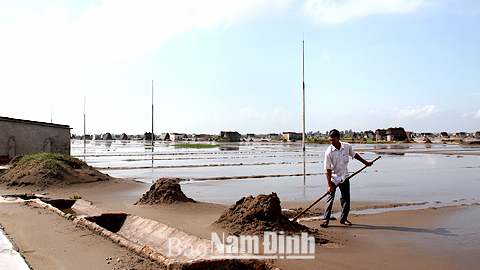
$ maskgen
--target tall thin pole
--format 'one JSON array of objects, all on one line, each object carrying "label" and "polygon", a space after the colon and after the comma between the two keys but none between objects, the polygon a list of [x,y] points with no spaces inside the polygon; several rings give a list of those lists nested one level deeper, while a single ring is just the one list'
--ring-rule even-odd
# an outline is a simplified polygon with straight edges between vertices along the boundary
[{"label": "tall thin pole", "polygon": [[302,136],[303,152],[305,152],[305,88],[304,71],[304,37],[303,40],[303,50],[302,54],[303,60],[302,72],[303,82],[303,131]]},{"label": "tall thin pole", "polygon": [[84,155],[86,152],[86,96],[84,96]]},{"label": "tall thin pole", "polygon": [[153,147],[154,144],[154,80],[152,80],[152,128],[151,141]]}]

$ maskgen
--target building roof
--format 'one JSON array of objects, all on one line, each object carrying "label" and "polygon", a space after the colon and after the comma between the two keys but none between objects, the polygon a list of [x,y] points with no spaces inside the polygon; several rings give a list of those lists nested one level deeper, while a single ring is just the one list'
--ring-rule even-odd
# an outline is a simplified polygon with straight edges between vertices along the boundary
[{"label": "building roof", "polygon": [[70,125],[63,125],[50,123],[33,121],[29,120],[17,119],[5,117],[0,116],[0,121],[28,124],[44,126],[50,127],[61,128],[72,129],[68,126]]}]

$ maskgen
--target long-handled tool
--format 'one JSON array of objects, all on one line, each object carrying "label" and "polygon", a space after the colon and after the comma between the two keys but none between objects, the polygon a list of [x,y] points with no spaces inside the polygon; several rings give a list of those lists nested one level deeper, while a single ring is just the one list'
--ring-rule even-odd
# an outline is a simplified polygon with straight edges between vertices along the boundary
[{"label": "long-handled tool", "polygon": [[[327,190],[327,192],[311,204],[304,210],[293,218],[292,221],[295,221],[302,215],[306,212],[312,207],[326,196],[326,195],[330,193]],[[347,181],[354,176],[359,173],[367,167],[368,167],[366,164],[365,166],[355,172],[351,175],[347,177],[344,181],[344,182]],[[376,161],[382,157],[380,156],[379,156],[373,160],[372,163]],[[335,189],[338,185],[334,187]]]}]

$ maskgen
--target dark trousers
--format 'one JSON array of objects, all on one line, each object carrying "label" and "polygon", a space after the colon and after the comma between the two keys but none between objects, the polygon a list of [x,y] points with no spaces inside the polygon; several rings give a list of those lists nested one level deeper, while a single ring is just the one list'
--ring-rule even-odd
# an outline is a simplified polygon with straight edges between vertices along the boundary
[{"label": "dark trousers", "polygon": [[[349,213],[350,207],[350,184],[349,180],[344,182],[337,187],[339,188],[341,193],[340,198],[340,200],[342,208],[342,212],[340,218],[340,222],[342,222],[346,221]],[[323,221],[328,223],[330,219],[331,215],[331,212],[335,196],[336,190],[336,188],[332,193],[327,195],[326,198],[327,198],[323,220]]]}]

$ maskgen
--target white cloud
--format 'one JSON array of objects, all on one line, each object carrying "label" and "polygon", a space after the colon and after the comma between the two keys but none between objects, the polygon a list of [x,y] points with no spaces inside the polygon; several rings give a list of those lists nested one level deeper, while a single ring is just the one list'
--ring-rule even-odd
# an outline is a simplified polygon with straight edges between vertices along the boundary
[{"label": "white cloud", "polygon": [[469,96],[480,96],[480,93],[477,92],[477,93],[466,94]]},{"label": "white cloud", "polygon": [[353,19],[360,18],[375,14],[385,14],[408,13],[419,9],[427,4],[427,0],[346,0],[342,1],[334,0],[307,0],[300,9],[302,13],[317,22],[324,24],[333,24],[342,23]]},{"label": "white cloud", "polygon": [[104,0],[104,4],[100,6],[92,6],[75,22],[68,21],[68,10],[61,7],[52,5],[46,6],[42,13],[31,13],[15,22],[0,24],[0,33],[2,40],[0,47],[0,57],[3,62],[2,66],[13,65],[22,66],[27,63],[39,66],[43,64],[62,66],[73,65],[89,68],[115,61],[121,61],[157,48],[171,38],[193,30],[207,31],[227,27],[236,22],[254,15],[272,10],[285,9],[289,6],[289,1],[256,1],[252,0],[238,1],[222,1],[218,0],[202,1],[158,1],[150,0],[138,1]]},{"label": "white cloud", "polygon": [[[272,11],[284,11],[296,9],[320,22],[329,23],[338,23],[357,17],[363,17],[371,14],[409,12],[422,6],[425,0],[350,0],[344,1],[322,0],[308,0],[296,7],[293,0],[274,1],[276,0],[260,1],[253,0],[235,1],[212,0],[206,1],[166,1],[144,0],[135,2],[119,0],[104,0],[103,6],[90,6],[76,21],[69,21],[69,11],[61,6],[47,5],[41,13],[31,13],[15,22],[0,22],[0,34],[2,41],[0,45],[0,71],[4,74],[38,74],[41,79],[46,71],[52,73],[65,72],[65,69],[93,68],[117,61],[122,61],[155,49],[174,37],[190,31],[209,31],[224,28],[243,20]],[[320,60],[325,61],[330,60],[330,54],[324,53]],[[25,72],[24,67],[32,72]]]},{"label": "white cloud", "polygon": [[424,118],[435,113],[439,111],[439,110],[436,106],[432,105],[425,105],[427,106],[420,107],[416,107],[410,106],[400,109],[399,109],[398,113],[393,116],[393,118],[401,119],[406,118]]},{"label": "white cloud", "polygon": [[241,108],[239,118],[242,119],[247,119],[254,118],[258,117],[258,113],[253,109],[248,107],[243,107],[245,108]]},{"label": "white cloud", "polygon": [[272,121],[283,120],[287,118],[288,118],[287,114],[283,108],[276,108],[272,111],[266,111],[262,114],[258,113],[257,111],[253,109],[248,107],[245,107],[240,109],[239,118],[243,120],[249,120],[253,118],[257,120]]},{"label": "white cloud", "polygon": [[474,116],[475,119],[480,119],[480,109]]},{"label": "white cloud", "polygon": [[267,111],[262,115],[262,118],[269,120],[280,120],[288,118],[287,115],[287,113],[282,109],[284,108],[276,108],[275,110],[271,112]]},{"label": "white cloud", "polygon": [[471,118],[480,119],[480,110],[478,111],[472,111],[464,112],[462,116],[462,118]]},{"label": "white cloud", "polygon": [[325,52],[325,54],[324,52],[320,58],[321,63],[322,62],[326,62],[330,60],[331,57],[329,53]]}]

